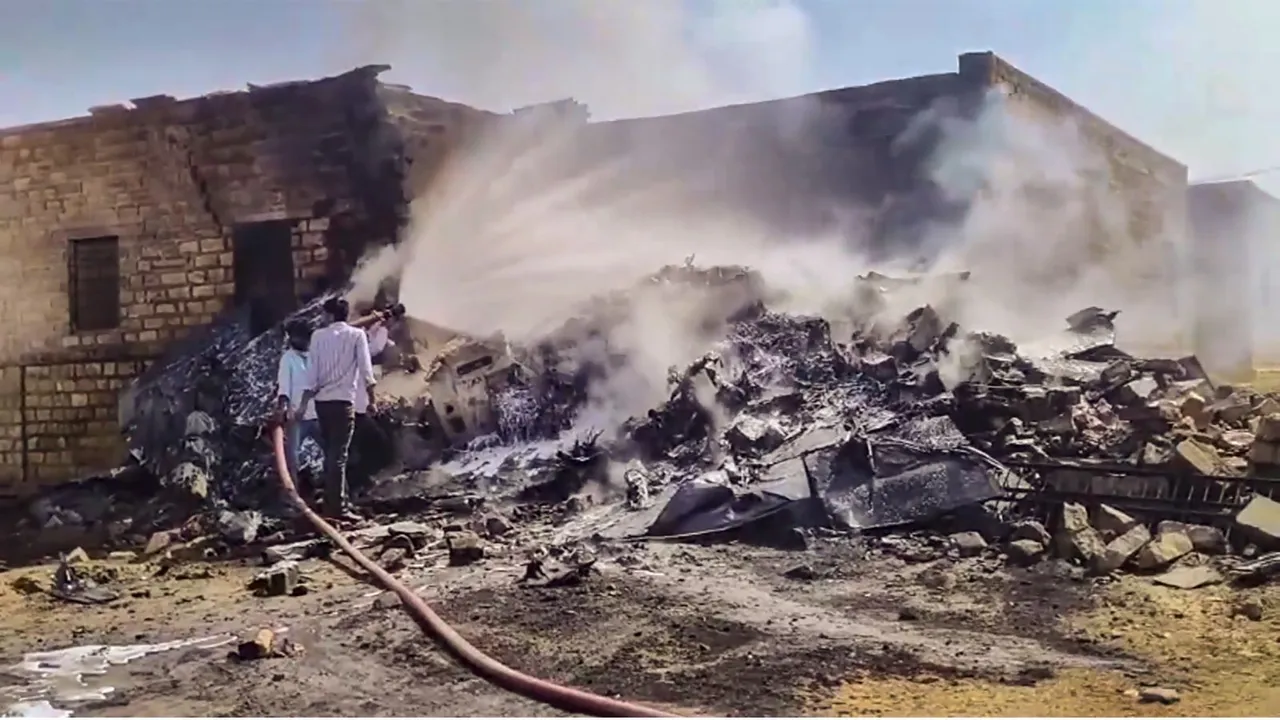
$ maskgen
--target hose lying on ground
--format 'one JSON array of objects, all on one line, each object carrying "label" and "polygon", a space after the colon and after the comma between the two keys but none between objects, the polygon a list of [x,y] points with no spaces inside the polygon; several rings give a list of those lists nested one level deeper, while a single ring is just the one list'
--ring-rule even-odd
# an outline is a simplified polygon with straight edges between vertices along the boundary
[{"label": "hose lying on ground", "polygon": [[272,429],[272,442],[277,474],[287,496],[313,525],[388,590],[395,593],[402,600],[402,605],[420,627],[458,661],[477,675],[498,686],[530,699],[575,714],[605,717],[673,717],[675,715],[640,705],[612,699],[545,681],[516,671],[488,656],[472,645],[435,613],[423,599],[354,547],[340,532],[311,509],[301,497],[290,474],[286,460],[283,428],[277,426]]}]

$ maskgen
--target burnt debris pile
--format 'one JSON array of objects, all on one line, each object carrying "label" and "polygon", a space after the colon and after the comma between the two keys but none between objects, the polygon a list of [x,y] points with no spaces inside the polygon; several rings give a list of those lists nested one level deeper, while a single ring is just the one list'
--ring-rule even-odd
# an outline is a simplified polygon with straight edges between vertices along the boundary
[{"label": "burnt debris pile", "polygon": [[[1126,468],[1156,475],[1224,478],[1275,474],[1280,465],[1280,403],[1274,397],[1210,382],[1195,358],[1155,359],[1134,357],[1117,346],[1117,313],[1091,307],[1070,316],[1056,334],[1022,345],[1000,335],[963,329],[931,305],[891,318],[885,296],[918,282],[892,283],[882,276],[861,277],[853,289],[853,322],[785,314],[758,275],[744,268],[698,268],[689,263],[662,269],[633,291],[604,299],[540,343],[514,349],[498,381],[487,384],[488,430],[448,434],[448,446],[432,457],[456,483],[480,485],[467,475],[486,474],[484,490],[529,503],[570,502],[589,482],[615,488],[644,535],[670,537],[771,528],[769,539],[791,543],[806,526],[866,530],[927,524],[1009,496],[1011,487],[1034,493],[1078,491],[1080,468]],[[134,543],[152,529],[195,514],[229,543],[243,543],[267,532],[284,512],[271,473],[270,451],[263,429],[271,413],[283,333],[279,327],[253,337],[246,316],[232,313],[180,344],[139,379],[121,408],[135,473],[145,474],[159,488],[147,509],[122,503],[86,514],[68,487],[33,504],[28,523],[109,526],[111,536]],[[595,384],[626,366],[627,357],[610,343],[638,293],[678,294],[693,289],[700,295],[678,319],[708,337],[707,352],[686,367],[671,369],[667,399],[614,431],[581,437]],[[563,438],[560,450],[535,470],[510,462],[465,462]],[[376,420],[391,435],[407,430],[398,410],[374,409]],[[390,443],[369,464],[376,469],[399,464]],[[322,297],[290,317],[317,324]],[[304,445],[304,470],[318,468],[319,448]],[[1248,498],[1218,503],[1232,512]],[[1128,494],[1109,485],[1103,495]]]}]

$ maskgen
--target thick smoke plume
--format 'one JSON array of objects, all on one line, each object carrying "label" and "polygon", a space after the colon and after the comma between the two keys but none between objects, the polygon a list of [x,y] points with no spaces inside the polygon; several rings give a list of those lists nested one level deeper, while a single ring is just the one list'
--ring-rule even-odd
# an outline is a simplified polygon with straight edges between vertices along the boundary
[{"label": "thick smoke plume", "polygon": [[[661,267],[691,258],[699,265],[734,264],[755,268],[783,299],[776,309],[840,316],[854,312],[853,279],[872,268],[859,252],[860,218],[875,212],[850,198],[829,211],[848,221],[825,237],[785,235],[751,211],[752,197],[699,202],[719,185],[715,157],[706,157],[706,177],[655,174],[628,153],[583,154],[576,120],[539,119],[505,125],[449,165],[427,195],[414,201],[412,222],[399,247],[368,259],[356,277],[355,295],[368,295],[388,274],[401,273],[401,298],[412,315],[464,333],[531,341]],[[966,291],[941,298],[926,287],[904,296],[903,303],[931,302],[972,328],[1003,331],[1021,340],[1061,329],[1064,316],[1084,305],[1110,303],[1135,312],[1135,328],[1148,316],[1138,293],[1123,289],[1147,250],[1120,251],[1131,244],[1122,210],[1097,180],[1106,166],[1071,127],[1021,119],[1002,94],[994,92],[977,118],[958,120],[943,107],[922,114],[900,141],[910,144],[912,132],[936,131],[942,139],[931,156],[930,177],[946,198],[970,206],[963,219],[930,228],[925,249],[936,270],[973,270]],[[589,106],[594,116],[648,115],[773,94],[797,82],[778,73],[803,74],[804,67],[773,62],[809,56],[808,21],[797,7],[783,2],[727,5],[701,36],[688,30],[699,25],[679,0],[643,3],[556,2],[537,12],[509,2],[431,2],[433,31],[415,40],[432,49],[435,75],[450,78],[450,86],[426,90],[500,110],[571,96]],[[668,368],[697,359],[715,339],[696,321],[706,298],[686,292],[652,290],[633,297],[630,313],[608,339],[608,351],[627,360],[596,387],[592,416],[607,425],[649,408],[666,393]],[[696,136],[654,133],[645,139],[673,157],[704,158],[707,146]],[[779,141],[802,143],[815,108],[797,105],[793,117],[777,118]],[[788,192],[784,172],[759,163],[757,185],[778,177],[776,193]],[[917,251],[902,262],[919,265]]]}]

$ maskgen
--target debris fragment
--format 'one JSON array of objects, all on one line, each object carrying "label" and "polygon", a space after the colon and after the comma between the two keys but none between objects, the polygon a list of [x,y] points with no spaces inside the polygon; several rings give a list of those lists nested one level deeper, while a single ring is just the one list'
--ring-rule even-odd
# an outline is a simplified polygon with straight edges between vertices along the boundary
[{"label": "debris fragment", "polygon": [[240,643],[232,655],[237,659],[243,661],[253,661],[271,658],[286,657],[296,655],[300,649],[289,637],[278,634],[272,630],[264,628],[257,631],[252,639]]},{"label": "debris fragment", "polygon": [[448,548],[450,565],[459,566],[472,564],[481,561],[485,556],[485,549],[482,541],[476,534],[468,531],[459,531],[446,534],[446,540]]},{"label": "debris fragment", "polygon": [[300,569],[297,563],[293,561],[285,560],[272,565],[261,572],[250,582],[250,589],[264,596],[280,596],[293,594],[298,590],[301,577]]},{"label": "debris fragment", "polygon": [[1177,703],[1180,699],[1179,693],[1175,690],[1158,687],[1146,687],[1139,690],[1139,701],[1146,703],[1159,703],[1167,705],[1171,705]]},{"label": "debris fragment", "polygon": [[1151,578],[1154,583],[1174,588],[1188,590],[1215,584],[1223,582],[1223,576],[1215,569],[1206,565],[1176,567]]},{"label": "debris fragment", "polygon": [[1139,551],[1135,559],[1136,565],[1143,570],[1155,570],[1163,568],[1192,551],[1193,545],[1191,540],[1186,533],[1179,530],[1167,530],[1158,534]]}]

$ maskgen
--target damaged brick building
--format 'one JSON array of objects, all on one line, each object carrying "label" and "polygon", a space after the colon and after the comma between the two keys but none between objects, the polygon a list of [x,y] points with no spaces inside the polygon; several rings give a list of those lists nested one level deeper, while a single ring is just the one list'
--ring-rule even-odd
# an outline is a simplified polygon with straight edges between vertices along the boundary
[{"label": "damaged brick building", "polygon": [[[0,131],[0,236],[11,280],[0,292],[0,304],[8,319],[0,353],[0,495],[23,496],[42,486],[115,466],[124,458],[116,408],[119,391],[171,342],[232,307],[253,299],[268,323],[294,308],[298,298],[343,279],[368,243],[393,241],[403,221],[411,182],[426,182],[445,150],[491,114],[419,95],[376,81],[382,67],[369,67],[319,81],[281,84],[184,100],[161,96],[133,100],[130,107],[95,107],[87,117]],[[407,151],[418,161],[411,168],[402,160]]]},{"label": "damaged brick building", "polygon": [[[317,81],[282,84],[185,100],[162,96],[132,100],[132,107],[97,108],[83,118],[0,131],[0,234],[14,281],[0,291],[0,303],[10,321],[0,344],[0,496],[17,496],[118,464],[123,454],[117,418],[118,395],[168,344],[221,313],[251,305],[269,324],[296,305],[299,298],[345,279],[368,243],[393,242],[407,218],[407,199],[420,196],[449,156],[500,118],[509,117],[419,95],[378,81],[380,65]],[[850,199],[914,215],[927,150],[905,152],[897,141],[921,112],[948,102],[965,113],[993,87],[1005,87],[1015,111],[1033,118],[1070,118],[1110,162],[1110,176],[1101,179],[1125,206],[1133,238],[1155,244],[1181,232],[1187,168],[1143,145],[989,52],[961,55],[958,71],[819,93],[812,96],[663,117],[593,123],[579,104],[556,105],[577,122],[572,153],[580,166],[624,157],[626,185],[681,176],[685,202],[750,206],[780,227],[814,229],[836,221],[831,209]],[[808,119],[796,125],[793,110],[804,102]]]}]

